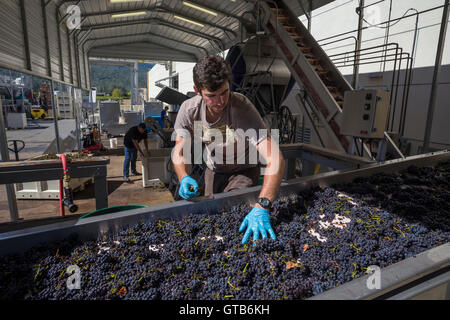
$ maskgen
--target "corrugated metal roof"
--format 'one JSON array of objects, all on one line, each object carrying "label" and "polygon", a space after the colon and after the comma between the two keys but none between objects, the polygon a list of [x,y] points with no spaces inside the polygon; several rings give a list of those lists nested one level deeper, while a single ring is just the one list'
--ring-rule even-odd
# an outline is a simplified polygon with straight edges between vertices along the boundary
[{"label": "corrugated metal roof", "polygon": [[[171,61],[171,50],[183,50],[198,56],[200,52],[212,54],[228,48],[239,40],[240,28],[239,18],[253,21],[252,15],[244,13],[253,9],[257,1],[229,0],[209,0],[205,1],[193,0],[187,0],[191,4],[215,11],[217,15],[212,15],[187,5],[181,0],[158,0],[132,1],[117,3],[112,3],[108,0],[90,0],[72,1],[62,0],[61,10],[65,10],[69,4],[79,3],[84,21],[81,26],[83,34],[90,29],[94,30],[88,38],[96,40],[88,40],[86,47],[91,56],[92,49],[105,44],[121,44],[128,35],[136,34],[141,36],[126,39],[129,43],[131,39],[138,41],[150,40],[159,42],[167,52],[166,58]],[[303,12],[303,8],[314,9],[330,2],[333,0],[317,0],[313,1],[305,0],[298,1],[294,0],[286,1],[293,11],[300,16]],[[148,12],[144,15],[118,18],[112,18],[112,14],[136,12],[144,10]],[[201,26],[176,18],[177,15],[204,25]],[[143,34],[148,32],[148,38]],[[148,52],[142,53],[148,57]]]},{"label": "corrugated metal roof", "polygon": [[[240,24],[238,19],[242,13],[251,9],[255,5],[250,1],[233,1],[229,0],[219,1],[203,1],[191,0],[190,3],[206,8],[210,8],[218,13],[214,16],[210,14],[185,5],[182,0],[174,0],[162,1],[152,0],[112,3],[108,0],[70,1],[62,0],[61,12],[65,13],[67,7],[78,2],[83,18],[81,28],[80,37],[89,30],[93,30],[87,39],[86,48],[91,56],[94,49],[99,46],[119,44],[132,41],[152,41],[160,44],[162,48],[167,51],[166,59],[171,61],[171,49],[190,53],[194,60],[203,55],[216,53],[229,47],[238,40]],[[148,11],[145,15],[132,17],[112,18],[112,14],[121,12],[128,13],[142,10]],[[204,25],[201,26],[176,18],[176,15]],[[247,14],[246,19],[250,20],[251,16]],[[142,52],[143,55],[148,56],[148,52]],[[130,37],[134,34],[140,37]]]},{"label": "corrugated metal roof", "polygon": [[[88,68],[85,64],[88,55],[101,58],[115,55],[128,58],[151,60],[195,61],[205,54],[215,54],[227,49],[241,40],[240,30],[243,19],[245,27],[255,25],[253,16],[247,12],[255,9],[256,0],[138,0],[112,4],[110,0],[2,0],[2,5],[0,24],[0,66],[52,78],[57,81],[65,81],[81,87],[88,87]],[[313,10],[333,0],[284,0],[298,16],[303,14],[302,8],[308,8],[311,2]],[[81,29],[75,31],[61,19],[71,16],[66,9],[73,5],[77,5],[81,12]],[[133,12],[145,9],[147,14],[140,16],[113,18],[112,14]],[[215,11],[216,16],[186,5],[185,1]],[[49,46],[48,53],[45,43],[44,12],[46,12]],[[23,35],[22,14],[26,17],[27,36]],[[201,24],[193,24],[187,20],[179,20],[176,15]],[[24,50],[27,43],[30,50]]]}]

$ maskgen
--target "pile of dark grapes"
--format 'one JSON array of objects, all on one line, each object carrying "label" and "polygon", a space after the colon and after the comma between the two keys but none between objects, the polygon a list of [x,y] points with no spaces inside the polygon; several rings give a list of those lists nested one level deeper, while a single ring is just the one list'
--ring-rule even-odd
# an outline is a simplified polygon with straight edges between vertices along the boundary
[{"label": "pile of dark grapes", "polygon": [[380,173],[367,178],[358,178],[348,184],[336,186],[336,189],[353,195],[359,198],[369,205],[379,207],[396,214],[400,216],[410,223],[416,223],[420,222],[425,223],[430,229],[441,229],[444,231],[450,231],[450,162],[443,162],[434,167],[422,167],[410,166],[409,168],[398,173],[386,174]]},{"label": "pile of dark grapes", "polygon": [[[105,235],[94,241],[80,241],[72,237],[63,242],[37,247],[23,254],[0,257],[0,299],[203,299],[304,299],[340,285],[366,274],[368,266],[376,265],[382,268],[448,242],[450,238],[449,214],[450,162],[431,168],[411,168],[397,174],[379,174],[370,178],[358,179],[353,183],[323,189],[315,188],[280,198],[275,202],[271,222],[278,239],[259,241],[255,247],[251,240],[245,245],[240,244],[243,234],[238,232],[240,224],[250,208],[244,204],[216,214],[190,214],[179,220],[161,220],[139,223],[114,234]],[[70,265],[78,265],[81,277],[80,289],[67,289],[67,280],[70,276],[66,271]]]}]

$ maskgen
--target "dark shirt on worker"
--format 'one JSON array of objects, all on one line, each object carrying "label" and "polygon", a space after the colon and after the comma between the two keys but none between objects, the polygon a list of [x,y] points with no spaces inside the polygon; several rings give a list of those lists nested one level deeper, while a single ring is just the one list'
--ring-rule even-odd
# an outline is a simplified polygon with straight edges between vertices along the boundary
[{"label": "dark shirt on worker", "polygon": [[131,127],[127,132],[124,138],[124,146],[131,149],[135,149],[135,147],[132,140],[134,139],[135,140],[139,143],[141,140],[146,139],[147,139],[147,131],[142,134],[138,131],[138,126],[133,126],[135,127]]}]

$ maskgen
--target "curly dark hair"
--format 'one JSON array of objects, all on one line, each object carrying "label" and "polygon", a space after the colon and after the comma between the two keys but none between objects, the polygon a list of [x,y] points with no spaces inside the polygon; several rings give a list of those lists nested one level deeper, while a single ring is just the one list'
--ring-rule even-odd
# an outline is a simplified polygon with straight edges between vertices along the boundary
[{"label": "curly dark hair", "polygon": [[198,90],[206,89],[210,91],[215,91],[219,89],[224,83],[226,81],[230,82],[231,76],[232,75],[230,66],[224,59],[219,56],[210,55],[204,57],[200,60],[196,64],[193,69],[193,77],[194,83]]}]

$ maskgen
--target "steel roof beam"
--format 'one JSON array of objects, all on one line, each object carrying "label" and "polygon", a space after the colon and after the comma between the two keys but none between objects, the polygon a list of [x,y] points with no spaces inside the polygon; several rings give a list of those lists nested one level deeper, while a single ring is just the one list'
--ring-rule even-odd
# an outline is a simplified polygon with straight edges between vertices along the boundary
[{"label": "steel roof beam", "polygon": [[155,22],[177,30],[196,35],[196,36],[221,42],[222,47],[224,47],[224,43],[220,38],[204,33],[200,32],[196,30],[177,25],[174,25],[162,19],[156,18],[150,18],[148,19],[144,19],[129,21],[118,22],[109,24],[109,23],[94,25],[88,25],[81,28],[82,31],[93,29],[100,29],[124,26],[128,26]]},{"label": "steel roof beam", "polygon": [[135,63],[135,62],[144,63],[159,64],[163,64],[167,63],[167,60],[143,59],[145,60],[138,59],[140,60],[136,62],[136,59],[113,58],[112,58],[89,58],[90,63],[93,65],[102,65],[115,64],[115,63],[124,65],[126,64],[131,65]]},{"label": "steel roof beam", "polygon": [[199,49],[204,51],[206,56],[207,54],[208,56],[208,52],[205,48],[188,43],[184,42],[185,41],[176,40],[171,38],[165,37],[155,33],[151,32],[146,32],[149,34],[159,37],[182,44],[198,48]]},{"label": "steel roof beam", "polygon": [[220,29],[226,34],[225,30],[231,33],[236,37],[237,37],[237,33],[231,29],[224,27],[221,26],[211,22],[205,21],[207,20],[199,19],[198,17],[187,15],[183,12],[177,11],[171,8],[167,8],[169,7],[162,5],[157,8],[161,9],[169,13],[175,14],[184,17],[194,20],[205,25],[207,25]]},{"label": "steel roof beam", "polygon": [[[199,18],[194,16],[188,15],[184,13],[166,6],[162,4],[158,4],[153,6],[141,8],[127,9],[122,9],[110,10],[94,12],[86,13],[82,13],[82,18],[87,18],[93,16],[107,15],[112,14],[133,12],[143,10],[155,10],[168,13],[179,15],[196,21],[205,25],[220,29],[225,33],[225,31],[232,33],[236,38],[237,36],[236,32],[231,29],[227,28],[205,20]],[[63,3],[71,2],[75,2],[77,1],[69,0],[67,1],[63,0]],[[85,0],[77,0],[80,1],[87,1]],[[228,13],[227,16],[231,16]]]},{"label": "steel roof beam", "polygon": [[245,22],[249,22],[244,18],[228,12],[224,11],[218,9],[207,5],[203,3],[199,2],[195,0],[187,0],[187,2],[189,2],[209,10],[212,11],[222,14],[222,15],[230,17],[235,19],[239,21]]},{"label": "steel roof beam", "polygon": [[176,25],[170,24],[170,23],[163,20],[158,19],[159,24],[163,25],[166,27],[178,30],[187,33],[195,35],[202,38],[217,42],[220,44],[222,50],[224,50],[225,46],[223,42],[220,38],[212,36],[187,28]]},{"label": "steel roof beam", "polygon": [[[192,61],[197,61],[198,59],[198,57],[193,53],[188,51],[177,49],[176,49],[173,47],[168,46],[152,41],[148,40],[144,40],[143,43],[147,43],[157,45],[171,50],[180,52],[189,56],[193,58]],[[97,48],[101,48],[111,46],[119,45],[136,44],[136,42],[132,42],[129,41],[125,42],[120,42],[106,45],[94,46],[90,48],[88,52],[93,49]]]},{"label": "steel roof beam", "polygon": [[[147,7],[130,9],[114,10],[96,12],[86,13],[82,15],[87,17],[91,16],[109,14],[130,12],[144,10],[160,9],[164,9],[164,11],[172,11],[174,10],[162,4],[157,4]],[[195,0],[189,0],[187,1],[209,10],[219,13],[224,16],[230,17],[242,22],[247,23],[252,23],[252,22],[242,17],[229,12],[218,9],[199,2]],[[87,0],[62,0],[58,7],[59,8],[65,3],[75,2],[79,3]],[[191,18],[196,19],[195,16]]]},{"label": "steel roof beam", "polygon": [[138,36],[147,35],[153,35],[159,37],[185,45],[197,48],[197,49],[202,50],[204,51],[206,55],[208,55],[208,51],[204,48],[196,45],[191,44],[186,42],[165,37],[155,33],[151,32],[147,31],[149,32],[131,34],[119,35],[103,37],[94,38],[90,39],[85,39],[86,41],[84,42],[96,40],[101,40],[112,39],[122,37]]},{"label": "steel roof beam", "polygon": [[[115,39],[123,37],[138,36],[148,36],[149,34],[154,35],[156,34],[146,32],[146,33],[133,34],[129,34],[120,36],[100,37],[93,39],[87,39],[85,43],[91,40],[95,40],[99,41],[100,40]],[[160,44],[161,43],[151,42],[167,48],[172,49],[173,51],[174,47],[172,47]],[[188,51],[177,49],[180,51],[191,54],[192,55],[193,53]],[[190,44],[184,43],[186,42],[181,42],[183,44],[188,45]],[[176,40],[169,39],[169,40],[177,42]],[[150,42],[149,40],[145,40],[144,42]],[[117,43],[113,43],[109,45],[115,45]],[[99,46],[94,46],[89,49],[94,48]],[[202,47],[195,46],[195,47],[200,48]],[[137,43],[135,42],[128,42],[131,43]],[[162,36],[156,35],[157,36],[161,37]],[[108,46],[108,45],[104,45],[104,46]],[[192,46],[194,46],[195,45],[190,45]],[[204,50],[206,49],[201,48]]]}]

